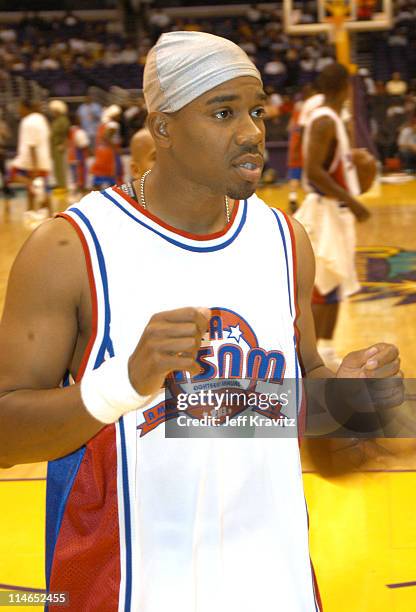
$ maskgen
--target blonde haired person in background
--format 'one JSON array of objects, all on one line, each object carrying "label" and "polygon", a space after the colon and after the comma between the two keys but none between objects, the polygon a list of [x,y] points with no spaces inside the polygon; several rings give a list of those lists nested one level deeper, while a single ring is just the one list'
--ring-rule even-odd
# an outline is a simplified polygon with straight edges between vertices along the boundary
[{"label": "blonde haired person in background", "polygon": [[67,190],[67,149],[70,124],[68,116],[68,109],[66,103],[60,100],[53,100],[49,102],[48,107],[52,117],[51,126],[51,150],[55,180],[55,184],[58,189]]},{"label": "blonde haired person in background", "polygon": [[146,127],[137,131],[133,136],[130,142],[130,152],[131,156],[130,165],[130,174],[133,179],[138,179],[148,170],[152,168],[156,159],[156,147],[152,136],[150,132]]}]

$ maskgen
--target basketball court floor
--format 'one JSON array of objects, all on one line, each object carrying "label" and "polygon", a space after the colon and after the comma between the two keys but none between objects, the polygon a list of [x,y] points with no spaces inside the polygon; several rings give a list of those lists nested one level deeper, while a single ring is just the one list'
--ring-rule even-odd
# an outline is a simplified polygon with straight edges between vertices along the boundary
[{"label": "basketball court floor", "polygon": [[[416,522],[413,517],[416,504],[416,439],[361,441],[356,440],[305,442],[302,449],[305,488],[310,518],[311,551],[325,611],[331,612],[409,612],[416,609]],[[363,291],[343,305],[336,337],[337,350],[341,354],[383,340],[396,343],[401,350],[402,368],[407,378],[416,377],[416,240],[415,236],[416,206],[416,181],[399,185],[385,184],[364,197],[373,214],[369,221],[358,228],[358,264]],[[45,466],[38,463],[0,471],[0,589],[43,590]],[[22,243],[30,233],[19,220],[0,217],[0,311],[3,304],[8,274],[13,260]],[[258,192],[268,203],[286,209],[287,187],[271,187]],[[279,525],[284,528],[285,516],[280,516]],[[416,396],[409,400],[416,411]],[[56,209],[66,207],[62,202],[56,202]]]}]

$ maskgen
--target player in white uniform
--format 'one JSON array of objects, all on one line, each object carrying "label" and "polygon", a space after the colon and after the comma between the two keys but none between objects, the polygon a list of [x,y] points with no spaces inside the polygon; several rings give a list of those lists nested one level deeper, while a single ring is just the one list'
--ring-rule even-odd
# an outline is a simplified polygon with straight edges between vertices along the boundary
[{"label": "player in white uniform", "polygon": [[355,220],[364,221],[370,216],[367,210],[357,199],[360,189],[353,161],[347,132],[340,114],[349,95],[349,73],[344,66],[334,63],[323,69],[317,83],[325,98],[325,104],[314,110],[309,114],[304,127],[303,146],[304,172],[303,176],[305,188],[309,194],[295,216],[305,227],[311,240],[316,260],[316,276],[313,297],[313,311],[320,353],[327,365],[337,368],[339,364],[332,343],[341,299],[358,291],[359,287],[355,266]]},{"label": "player in white uniform", "polygon": [[[288,422],[285,436],[219,438],[172,437],[168,425],[185,416],[195,415],[192,405],[184,414],[163,390],[166,376],[179,391],[217,388],[220,378],[253,393],[293,380],[294,422],[302,419],[300,374],[316,377],[332,376],[317,355],[310,303],[314,267],[312,251],[303,229],[253,195],[262,170],[264,150],[264,92],[258,71],[240,48],[227,40],[203,33],[176,32],[163,35],[147,59],[144,88],[149,114],[149,127],[158,151],[152,172],[126,188],[112,188],[87,196],[59,217],[38,229],[23,250],[13,269],[0,336],[1,400],[0,465],[49,459],[47,503],[47,582],[49,590],[70,592],[70,610],[160,612],[269,611],[309,612],[320,608],[308,551],[307,514],[303,495],[297,433]],[[391,377],[399,372],[398,350],[382,343],[346,356],[337,375],[352,377]],[[248,411],[275,425],[285,411],[263,409],[258,400]]]},{"label": "player in white uniform", "polygon": [[[41,205],[50,208],[50,202],[49,195],[45,192],[48,176],[52,168],[52,161],[50,149],[50,129],[48,121],[43,114],[39,112],[38,103],[32,100],[21,100],[19,110],[22,119],[19,126],[16,158],[11,161],[8,182],[23,184],[27,190],[27,200],[28,210],[25,219],[32,220],[43,220],[47,212],[46,208],[39,211],[35,210]],[[42,200],[41,203],[36,196],[37,185],[41,184]]]}]

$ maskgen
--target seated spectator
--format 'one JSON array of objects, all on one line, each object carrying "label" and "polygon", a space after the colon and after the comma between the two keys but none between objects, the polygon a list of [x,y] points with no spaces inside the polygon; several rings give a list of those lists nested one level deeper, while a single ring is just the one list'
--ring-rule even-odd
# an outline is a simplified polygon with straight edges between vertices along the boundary
[{"label": "seated spectator", "polygon": [[310,56],[308,52],[305,51],[302,55],[299,64],[300,69],[299,78],[299,85],[303,86],[307,83],[313,82],[316,76],[316,72],[315,67],[316,63],[315,59]]},{"label": "seated spectator", "polygon": [[395,5],[396,3],[396,13],[395,24],[399,23],[402,21],[406,21],[412,19],[413,15],[412,11],[413,7],[407,0],[396,0]]},{"label": "seated spectator", "polygon": [[410,122],[402,128],[399,134],[398,143],[399,154],[402,164],[404,170],[413,173],[416,171],[416,117],[414,116]]},{"label": "seated spectator", "polygon": [[358,76],[361,77],[365,88],[366,94],[370,96],[373,96],[377,94],[377,91],[375,83],[373,79],[370,74],[369,70],[366,68],[360,68],[358,71]]},{"label": "seated spectator", "polygon": [[269,10],[265,9],[264,12],[266,16],[269,20],[265,26],[268,32],[275,31],[279,33],[282,32],[282,28],[283,16],[281,9],[278,8],[274,10],[269,9]]},{"label": "seated spectator", "polygon": [[179,25],[180,19],[175,19],[175,25],[171,26],[171,17],[160,8],[156,8],[148,13],[147,21],[151,36],[152,40],[152,44],[157,40],[162,33],[172,29],[176,29],[183,30],[182,24]]},{"label": "seated spectator", "polygon": [[394,72],[391,79],[386,84],[386,92],[390,95],[400,96],[405,94],[407,91],[407,84],[401,77],[400,72]]},{"label": "seated spectator", "polygon": [[396,106],[388,108],[388,109],[382,121],[378,122],[377,123],[375,138],[376,145],[383,165],[387,159],[395,157],[398,151],[397,141],[399,131],[406,119],[402,107]]},{"label": "seated spectator", "polygon": [[302,11],[302,12],[299,23],[304,24],[310,24],[316,21],[316,16],[306,8],[304,9],[306,10]]},{"label": "seated spectator", "polygon": [[317,72],[321,72],[325,67],[334,62],[334,58],[333,57],[329,51],[324,51],[324,52],[321,57],[319,57],[316,61],[316,63],[315,68]]},{"label": "seated spectator", "polygon": [[406,35],[406,31],[404,28],[400,28],[392,31],[388,37],[388,47],[406,47],[408,44],[408,40]]},{"label": "seated spectator", "polygon": [[55,58],[51,57],[47,57],[41,61],[40,64],[40,69],[49,70],[57,70],[60,68],[60,64]]},{"label": "seated spectator", "polygon": [[103,62],[105,65],[110,66],[122,63],[122,54],[118,45],[114,44],[110,44],[104,55]]},{"label": "seated spectator", "polygon": [[6,43],[11,43],[15,42],[17,37],[16,32],[13,28],[6,28],[0,31],[0,40],[5,42]]},{"label": "seated spectator", "polygon": [[274,59],[266,63],[264,67],[264,74],[269,75],[282,75],[286,73],[286,67],[280,59],[278,55],[274,58]]},{"label": "seated spectator", "polygon": [[63,24],[68,28],[73,28],[80,24],[81,23],[77,16],[72,13],[71,11],[67,11],[63,19]]},{"label": "seated spectator", "polygon": [[239,19],[234,30],[237,34],[237,35],[243,39],[247,39],[252,40],[254,35],[253,29],[251,25],[244,19]]},{"label": "seated spectator", "polygon": [[315,61],[308,52],[304,52],[301,59],[300,63],[300,67],[303,72],[313,72],[315,69]]},{"label": "seated spectator", "polygon": [[[283,99],[281,95],[277,93],[275,89],[272,85],[269,85],[265,87],[265,91],[268,96],[268,101],[267,99],[266,106],[268,106],[274,107],[278,110],[283,102]],[[273,114],[272,110],[270,114]]]},{"label": "seated spectator", "polygon": [[263,14],[261,10],[256,4],[252,4],[249,8],[246,13],[247,18],[250,22],[255,23],[259,22],[262,18]]},{"label": "seated spectator", "polygon": [[285,51],[289,48],[289,41],[288,37],[284,34],[280,33],[276,30],[271,30],[268,35],[269,41],[268,48],[274,53],[279,53]]},{"label": "seated spectator", "polygon": [[171,22],[170,16],[161,9],[154,9],[148,19],[149,25],[154,27],[158,31],[166,30],[169,26]]},{"label": "seated spectator", "polygon": [[321,47],[321,45],[318,40],[312,40],[305,46],[304,47],[304,53],[310,58],[314,60],[318,59],[322,54],[323,50]]},{"label": "seated spectator", "polygon": [[17,56],[14,56],[12,60],[9,62],[10,70],[14,72],[17,72],[25,70],[26,66],[22,59]]},{"label": "seated spectator", "polygon": [[87,41],[77,38],[71,38],[69,41],[69,47],[72,52],[77,53],[85,53],[87,50],[87,45],[88,45]]},{"label": "seated spectator", "polygon": [[130,64],[137,63],[138,59],[138,54],[137,50],[133,44],[129,43],[127,43],[125,47],[122,51],[120,55],[120,59],[122,63]]},{"label": "seated spectator", "polygon": [[239,44],[240,47],[250,56],[255,57],[255,56],[257,52],[257,47],[252,37],[251,38],[247,37],[245,37]]}]

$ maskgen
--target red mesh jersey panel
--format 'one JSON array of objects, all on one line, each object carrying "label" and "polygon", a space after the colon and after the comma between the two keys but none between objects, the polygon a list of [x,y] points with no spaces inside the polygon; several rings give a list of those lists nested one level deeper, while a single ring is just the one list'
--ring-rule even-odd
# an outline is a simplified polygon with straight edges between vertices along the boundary
[{"label": "red mesh jersey panel", "polygon": [[[63,609],[79,612],[97,611],[104,612],[114,612],[118,610],[120,575],[120,557],[117,488],[117,469],[116,430],[114,424],[106,427],[89,442],[82,462],[67,502],[55,550],[50,581],[50,592],[69,592],[69,606]],[[50,606],[49,611],[62,612],[62,607]]]}]

